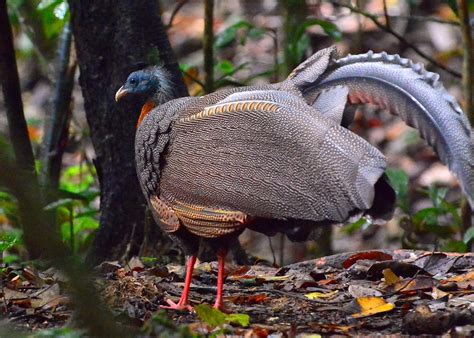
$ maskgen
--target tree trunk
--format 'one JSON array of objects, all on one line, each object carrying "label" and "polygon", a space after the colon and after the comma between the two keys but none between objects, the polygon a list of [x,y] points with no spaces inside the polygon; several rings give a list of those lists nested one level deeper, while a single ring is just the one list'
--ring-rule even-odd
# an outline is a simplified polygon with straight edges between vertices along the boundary
[{"label": "tree trunk", "polygon": [[88,0],[69,0],[73,33],[75,38],[80,71],[80,84],[82,88],[87,119],[91,130],[91,137],[96,153],[95,163],[101,188],[101,210],[100,227],[88,258],[90,263],[96,263],[108,259],[119,259],[126,250],[129,255],[137,254],[144,235],[143,231],[145,222],[145,201],[140,190],[136,174],[134,156],[134,142],[135,128],[141,106],[139,102],[128,100],[116,104],[114,100],[115,93],[138,63],[155,63],[152,57],[158,55],[163,63],[173,75],[178,94],[182,96],[187,94],[184,84],[158,12],[157,0],[141,1],[111,0],[98,1]]}]

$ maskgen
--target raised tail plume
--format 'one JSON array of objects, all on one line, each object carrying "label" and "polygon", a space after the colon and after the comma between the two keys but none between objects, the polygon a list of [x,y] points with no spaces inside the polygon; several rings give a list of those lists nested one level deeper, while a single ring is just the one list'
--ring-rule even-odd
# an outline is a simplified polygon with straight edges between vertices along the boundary
[{"label": "raised tail plume", "polygon": [[331,55],[330,61],[325,57],[311,63],[327,66],[326,70],[314,81],[307,81],[310,74],[305,67],[297,67],[303,70],[298,74],[293,74],[291,79],[301,90],[308,103],[317,105],[319,95],[336,86],[345,86],[349,88],[348,99],[351,104],[370,103],[386,109],[392,113],[399,116],[409,125],[417,129],[425,140],[432,146],[443,163],[447,165],[459,181],[463,191],[467,197],[471,206],[474,206],[474,134],[467,118],[456,101],[445,89],[439,79],[439,74],[426,71],[422,65],[396,55],[369,52],[365,54],[351,55],[336,60],[334,48],[328,48],[323,55]]}]

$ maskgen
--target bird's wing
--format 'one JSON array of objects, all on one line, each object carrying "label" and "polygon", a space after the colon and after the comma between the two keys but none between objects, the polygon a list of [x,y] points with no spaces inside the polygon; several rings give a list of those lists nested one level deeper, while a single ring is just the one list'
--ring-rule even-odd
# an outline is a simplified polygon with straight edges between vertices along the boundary
[{"label": "bird's wing", "polygon": [[216,104],[209,106],[195,114],[175,121],[173,125],[161,175],[160,186],[161,195],[175,206],[179,203],[195,206],[205,206],[209,210],[237,211],[249,216],[283,219],[291,218],[313,220],[327,220],[344,221],[352,210],[370,208],[373,198],[373,186],[385,169],[386,164],[384,156],[375,148],[354,134],[315,112],[299,97],[287,93],[267,91],[259,93],[253,91],[233,94]]}]

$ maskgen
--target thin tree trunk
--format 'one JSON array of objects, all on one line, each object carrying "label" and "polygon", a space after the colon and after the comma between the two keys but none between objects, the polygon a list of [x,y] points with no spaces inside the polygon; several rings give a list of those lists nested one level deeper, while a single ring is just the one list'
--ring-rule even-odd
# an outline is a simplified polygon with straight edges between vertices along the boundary
[{"label": "thin tree trunk", "polygon": [[46,190],[45,196],[48,196],[48,202],[52,201],[56,195],[59,184],[59,179],[61,168],[63,154],[67,143],[71,114],[71,99],[77,65],[75,58],[71,59],[72,34],[69,23],[66,23],[61,36],[58,50],[57,61],[57,69],[56,82],[54,86],[53,97],[53,105],[51,115],[45,129],[43,143],[42,170],[41,181]]},{"label": "thin tree trunk", "polygon": [[[2,88],[7,116],[10,140],[13,146],[14,153],[17,166],[25,175],[25,177],[29,180],[30,190],[35,196],[40,197],[40,192],[35,170],[34,157],[31,144],[29,139],[26,120],[24,114],[18,73],[13,42],[13,38],[11,28],[7,11],[6,0],[0,0],[0,81]],[[27,245],[29,252],[31,258],[39,258],[44,250],[36,240],[35,236],[30,232],[24,232],[24,240]],[[38,225],[30,223],[34,220],[27,216],[31,207],[25,199],[18,198],[22,226],[25,228],[29,227],[37,229]],[[20,173],[9,172],[9,175],[15,175]]]},{"label": "thin tree trunk", "polygon": [[212,93],[214,90],[214,48],[213,50],[214,38],[213,26],[214,18],[214,0],[205,0],[204,10],[205,14],[203,46],[204,54],[205,85],[205,93]]},{"label": "thin tree trunk", "polygon": [[[458,0],[457,2],[463,40],[463,78],[462,76],[464,99],[464,109],[470,122],[472,127],[474,127],[474,65],[473,38],[471,32],[469,13],[469,5],[467,0]],[[466,232],[472,225],[472,211],[466,199],[464,197],[461,208],[461,217],[463,224],[463,232]],[[471,243],[471,251],[474,247],[474,243]]]},{"label": "thin tree trunk", "polygon": [[91,137],[96,153],[95,163],[101,188],[101,208],[100,227],[88,257],[89,262],[95,263],[108,259],[119,259],[126,250],[129,256],[138,254],[144,235],[145,213],[145,201],[140,190],[136,175],[134,149],[135,128],[142,103],[131,99],[116,104],[114,97],[116,91],[125,81],[128,75],[138,63],[155,62],[152,57],[158,55],[164,65],[172,73],[178,95],[188,95],[180,74],[179,68],[167,38],[165,29],[160,18],[156,1],[148,1],[106,0],[102,1],[86,0],[70,0],[71,20],[80,71],[80,83],[83,92],[86,115],[91,131]]}]

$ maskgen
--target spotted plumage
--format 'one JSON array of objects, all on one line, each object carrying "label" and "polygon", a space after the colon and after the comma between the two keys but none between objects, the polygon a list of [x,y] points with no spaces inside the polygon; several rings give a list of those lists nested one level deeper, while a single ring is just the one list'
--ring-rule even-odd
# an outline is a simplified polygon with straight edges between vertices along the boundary
[{"label": "spotted plumage", "polygon": [[218,295],[215,306],[222,307],[223,258],[228,247],[246,227],[268,234],[284,232],[292,239],[303,240],[309,236],[312,228],[346,221],[364,215],[377,219],[391,218],[395,200],[394,192],[385,179],[386,159],[377,149],[341,125],[349,125],[353,117],[344,109],[346,103],[373,103],[388,109],[416,128],[457,176],[471,204],[474,192],[473,153],[473,134],[465,117],[457,104],[441,85],[436,74],[426,72],[424,68],[398,56],[370,53],[337,59],[335,48],[331,47],[317,53],[295,69],[284,82],[267,85],[226,89],[201,97],[180,98],[164,103],[173,93],[168,74],[160,66],[132,73],[117,93],[116,99],[128,94],[138,94],[146,100],[136,135],[136,158],[139,181],[157,222],[171,237],[179,242],[189,259],[185,289],[179,303],[168,302],[173,309],[188,308],[187,294],[193,265],[201,243],[206,243],[217,252],[219,260]]}]

